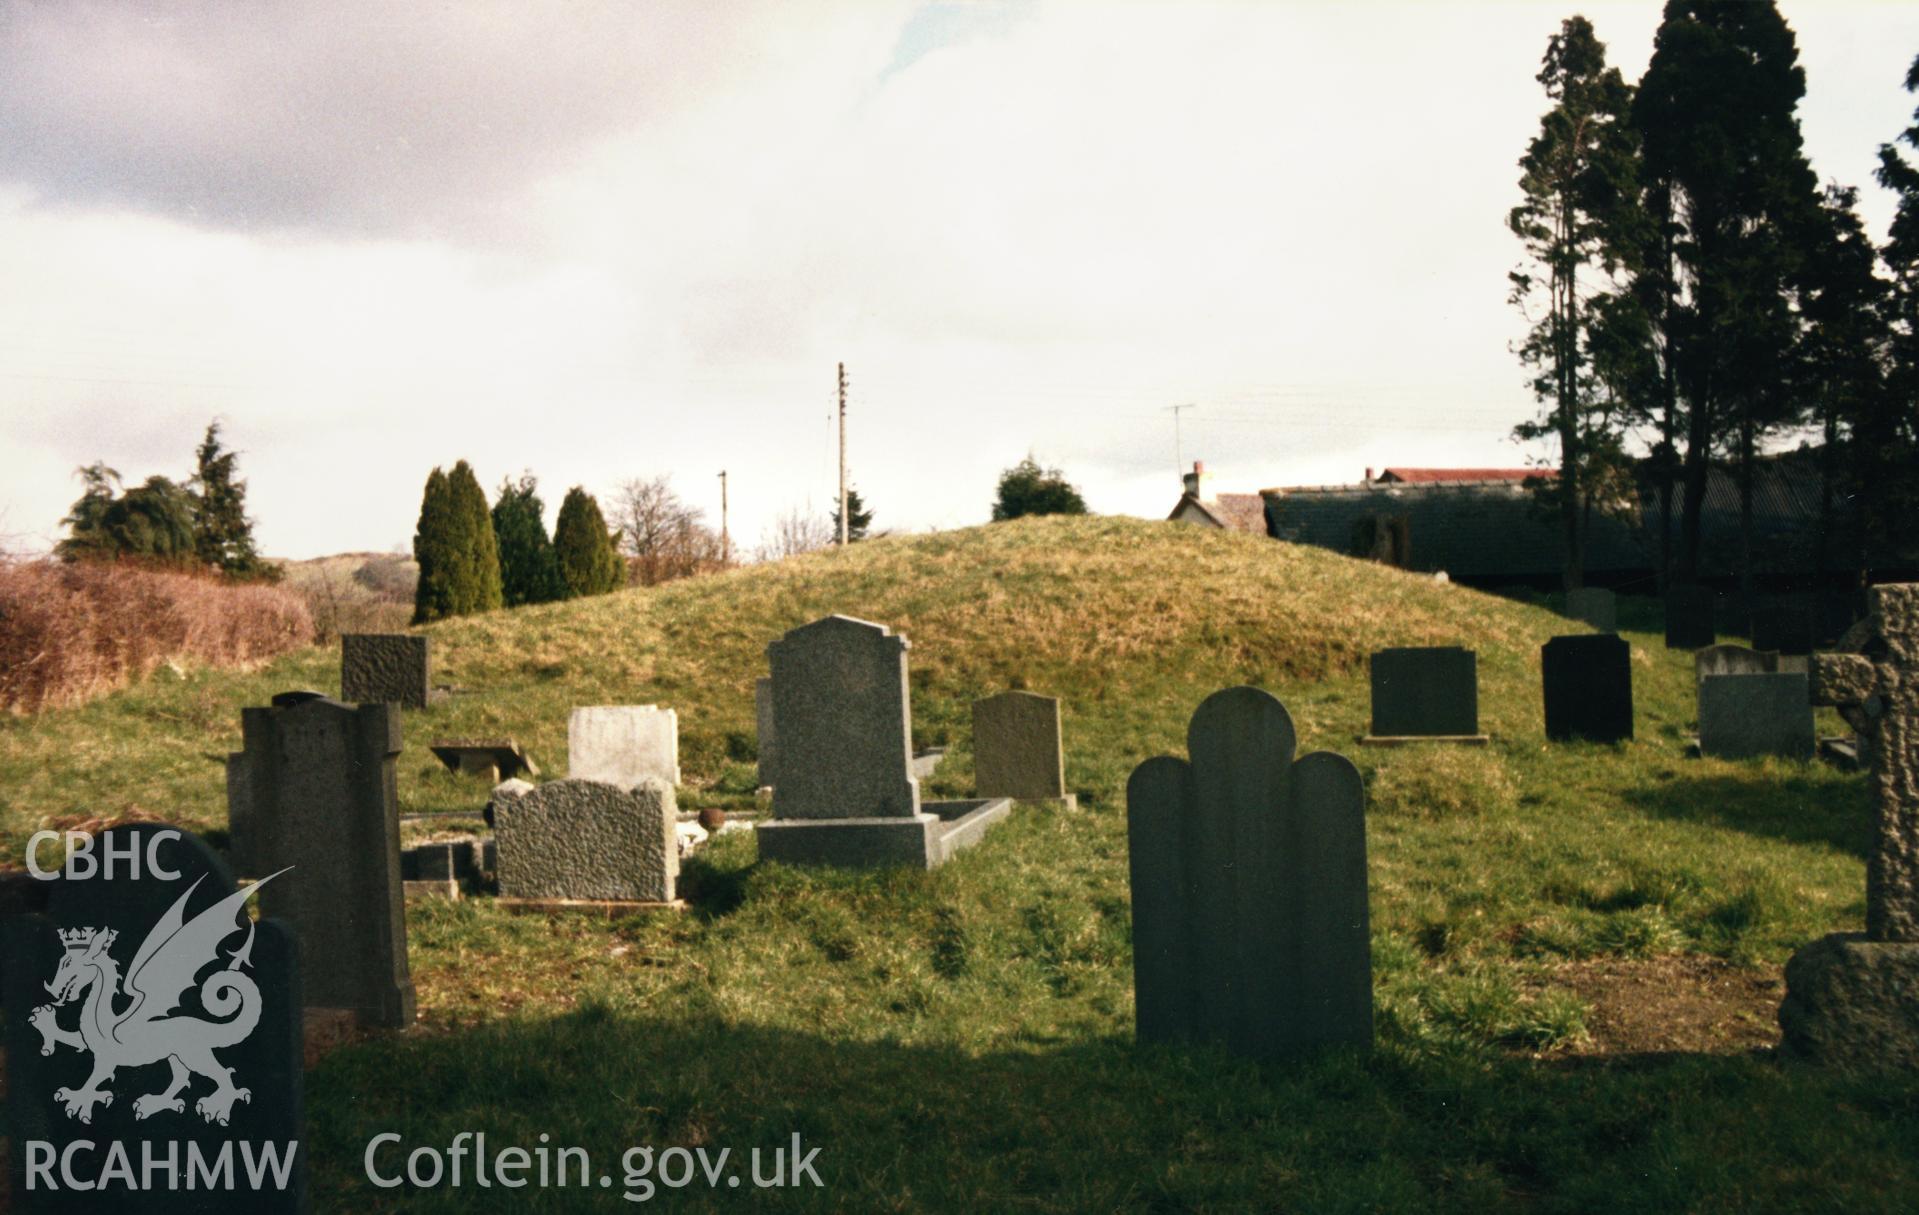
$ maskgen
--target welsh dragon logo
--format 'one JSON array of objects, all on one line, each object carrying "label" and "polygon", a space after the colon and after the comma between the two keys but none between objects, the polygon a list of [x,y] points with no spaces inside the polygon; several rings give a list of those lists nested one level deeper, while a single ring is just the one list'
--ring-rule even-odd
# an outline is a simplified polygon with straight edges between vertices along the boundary
[{"label": "welsh dragon logo", "polygon": [[[250,1101],[250,1089],[233,1085],[233,1069],[223,1066],[212,1052],[244,1041],[258,1023],[262,998],[255,981],[240,969],[251,964],[252,920],[245,921],[246,937],[225,968],[212,972],[199,986],[201,1005],[219,1021],[173,1013],[201,970],[220,959],[219,946],[242,927],[236,918],[250,896],[276,874],[243,888],[187,921],[183,909],[204,876],[193,883],[149,931],[123,977],[111,953],[117,932],[87,927],[59,931],[65,953],[51,982],[45,984],[54,1002],[34,1009],[29,1022],[43,1035],[42,1056],[63,1044],[93,1055],[93,1071],[81,1089],[61,1088],[53,1095],[69,1116],[90,1124],[95,1105],[111,1106],[114,1094],[106,1088],[119,1068],[142,1067],[165,1059],[172,1071],[165,1090],[136,1098],[133,1108],[137,1120],[162,1112],[185,1113],[181,1092],[196,1074],[214,1081],[214,1090],[195,1102],[196,1113],[226,1126],[235,1101]],[[69,1030],[58,1025],[57,1009],[82,999],[77,1027]]]}]

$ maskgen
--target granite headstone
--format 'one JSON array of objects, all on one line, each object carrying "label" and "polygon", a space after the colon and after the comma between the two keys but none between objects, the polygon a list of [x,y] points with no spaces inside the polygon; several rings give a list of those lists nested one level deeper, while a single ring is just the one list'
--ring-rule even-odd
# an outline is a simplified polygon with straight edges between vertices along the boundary
[{"label": "granite headstone", "polygon": [[793,630],[769,646],[780,767],[773,791],[773,817],[784,820],[914,816],[920,812],[920,788],[911,775],[910,705],[906,664],[907,640],[881,625],[835,615]]},{"label": "granite headstone", "polygon": [[1716,758],[1741,759],[1768,756],[1810,760],[1816,747],[1813,710],[1809,697],[1807,676],[1802,673],[1713,674],[1700,680],[1698,694],[1700,754]]},{"label": "granite headstone", "polygon": [[679,866],[676,801],[673,786],[658,778],[644,777],[631,788],[572,778],[542,784],[530,791],[494,803],[498,882],[501,898],[538,900],[671,902],[675,899]]},{"label": "granite headstone", "polygon": [[423,709],[427,707],[429,696],[428,640],[425,636],[406,634],[343,634],[341,638],[342,653],[341,700],[350,703],[397,703],[406,708]]},{"label": "granite headstone", "polygon": [[1634,734],[1630,646],[1616,634],[1588,634],[1553,637],[1541,648],[1546,736],[1556,742],[1580,738],[1600,742],[1630,740]]},{"label": "granite headstone", "polygon": [[1016,689],[976,701],[972,708],[972,738],[975,762],[975,790],[978,797],[1007,797],[1032,800],[1063,799],[1065,795],[1059,699]]},{"label": "granite headstone", "polygon": [[1378,737],[1478,736],[1476,652],[1460,647],[1404,647],[1376,651],[1370,658],[1371,734]]},{"label": "granite headstone", "polygon": [[677,710],[644,705],[575,707],[569,718],[568,776],[575,779],[594,780],[630,789],[648,777],[679,785]]}]

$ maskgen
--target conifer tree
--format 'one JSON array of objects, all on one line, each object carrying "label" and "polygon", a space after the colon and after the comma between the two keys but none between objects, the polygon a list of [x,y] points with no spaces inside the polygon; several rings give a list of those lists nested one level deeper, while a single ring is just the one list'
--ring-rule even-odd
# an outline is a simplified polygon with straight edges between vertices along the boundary
[{"label": "conifer tree", "polygon": [[443,469],[436,466],[427,479],[413,546],[414,556],[419,568],[415,594],[414,624],[423,623],[459,614],[460,597],[455,585],[459,574],[458,539],[449,481]]},{"label": "conifer tree", "polygon": [[[847,513],[848,521],[847,536],[849,543],[865,539],[868,534],[873,517],[872,512],[866,509],[857,490],[849,486],[847,492]],[[837,505],[829,513],[833,535],[837,538],[839,531],[840,514]]]},{"label": "conifer tree", "polygon": [[461,459],[447,479],[456,523],[456,535],[461,545],[460,576],[455,584],[461,588],[456,615],[498,610],[504,604],[499,552],[490,512],[482,489],[469,464]]},{"label": "conifer tree", "polygon": [[277,568],[262,562],[255,547],[251,522],[245,511],[246,482],[235,477],[238,453],[224,448],[219,438],[219,422],[209,422],[202,443],[196,451],[196,472],[188,486],[193,500],[196,555],[203,564],[216,567],[235,578],[265,578],[277,573]]},{"label": "conifer tree", "polygon": [[557,555],[543,520],[543,504],[537,493],[536,479],[527,473],[516,483],[509,479],[503,483],[492,512],[492,521],[499,548],[501,580],[506,607],[554,601],[565,597]]},{"label": "conifer tree", "polygon": [[577,485],[567,492],[556,520],[554,542],[562,579],[568,597],[602,594],[618,588],[624,580],[624,568],[616,548],[616,538],[609,534],[600,508],[595,498]]}]

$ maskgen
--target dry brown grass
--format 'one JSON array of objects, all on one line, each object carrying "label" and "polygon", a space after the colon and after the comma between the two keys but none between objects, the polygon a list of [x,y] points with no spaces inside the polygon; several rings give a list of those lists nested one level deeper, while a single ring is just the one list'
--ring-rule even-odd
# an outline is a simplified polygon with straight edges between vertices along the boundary
[{"label": "dry brown grass", "polygon": [[118,563],[0,562],[0,706],[15,714],[77,704],[145,677],[164,664],[248,668],[311,642],[314,631],[312,618],[300,596],[278,586],[231,584],[209,576]]}]

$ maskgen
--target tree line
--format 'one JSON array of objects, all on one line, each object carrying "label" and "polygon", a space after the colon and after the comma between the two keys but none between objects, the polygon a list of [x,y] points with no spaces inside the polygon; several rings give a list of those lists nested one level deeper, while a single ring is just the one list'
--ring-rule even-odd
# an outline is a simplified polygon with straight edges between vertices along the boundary
[{"label": "tree line", "polygon": [[[1636,499],[1638,478],[1648,476],[1656,500],[1659,564],[1665,585],[1692,583],[1701,572],[1704,506],[1711,469],[1729,466],[1738,489],[1740,590],[1754,590],[1754,483],[1767,439],[1796,430],[1816,435],[1821,502],[1812,572],[1850,570],[1859,580],[1919,500],[1919,173],[1892,142],[1880,147],[1877,180],[1899,196],[1887,244],[1876,249],[1858,215],[1856,187],[1818,181],[1805,154],[1797,110],[1807,88],[1794,34],[1771,0],[1668,0],[1647,69],[1636,85],[1625,82],[1585,17],[1568,17],[1548,42],[1538,79],[1551,105],[1519,163],[1522,200],[1506,217],[1526,256],[1511,276],[1511,298],[1532,324],[1517,350],[1541,409],[1514,433],[1556,446],[1556,476],[1535,483],[1564,530],[1566,586],[1581,586],[1594,515]],[[1919,149],[1919,110],[1898,141]],[[1904,84],[1919,91],[1919,57]]]}]

